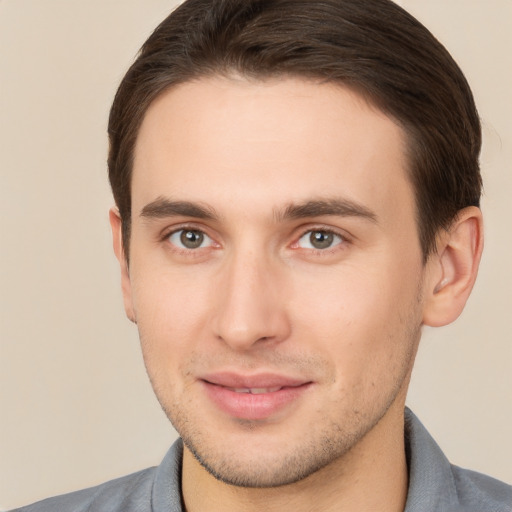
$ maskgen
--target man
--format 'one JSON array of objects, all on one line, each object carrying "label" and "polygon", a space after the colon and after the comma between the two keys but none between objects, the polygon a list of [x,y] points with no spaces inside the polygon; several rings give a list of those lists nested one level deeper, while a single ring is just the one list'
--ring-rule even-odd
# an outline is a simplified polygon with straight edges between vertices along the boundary
[{"label": "man", "polygon": [[418,22],[388,0],[272,1],[188,0],[157,28],[122,81],[111,111],[109,173],[117,207],[110,214],[127,315],[138,326],[146,366],[158,400],[181,436],[160,466],[100,486],[36,504],[23,510],[188,510],[321,510],[374,511],[511,510],[511,487],[481,475],[452,467],[412,413],[404,409],[406,392],[423,325],[440,326],[454,321],[461,312],[474,284],[483,244],[479,172],[480,128],[471,93],[460,70],[444,49]]}]

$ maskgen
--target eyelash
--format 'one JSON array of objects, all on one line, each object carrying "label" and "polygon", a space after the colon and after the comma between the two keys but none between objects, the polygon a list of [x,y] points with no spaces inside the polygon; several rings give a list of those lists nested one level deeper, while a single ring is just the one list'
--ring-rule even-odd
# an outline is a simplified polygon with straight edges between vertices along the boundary
[{"label": "eyelash", "polygon": [[[166,242],[173,246],[173,250],[188,255],[201,252],[200,249],[207,249],[220,246],[213,237],[208,234],[204,229],[193,225],[182,225],[164,233],[161,238],[161,242]],[[299,236],[295,237],[295,241],[289,246],[293,249],[300,249],[299,242],[306,236],[315,233],[322,233],[326,235],[331,235],[338,238],[339,242],[323,249],[313,248],[304,249],[312,253],[322,255],[326,255],[341,249],[339,246],[344,246],[350,242],[349,237],[333,229],[320,226],[317,227],[310,227],[300,231]],[[194,248],[182,248],[170,242],[170,237],[181,232],[195,232],[200,233],[209,238],[212,242],[211,246]]]},{"label": "eyelash", "polygon": [[171,246],[173,251],[183,255],[192,256],[198,256],[204,252],[202,250],[212,248],[210,247],[198,247],[197,249],[180,247],[170,241],[170,238],[174,235],[178,234],[181,232],[196,232],[202,234],[206,237],[210,239],[213,247],[220,245],[215,242],[214,238],[207,233],[203,228],[198,227],[194,225],[181,225],[163,233],[161,237],[160,236],[160,241],[166,243]]},{"label": "eyelash", "polygon": [[345,246],[349,241],[348,236],[330,228],[318,226],[319,227],[311,227],[301,232],[301,234],[297,237],[295,242],[290,247],[300,249],[299,244],[302,239],[309,235],[310,237],[314,233],[322,233],[323,235],[332,236],[340,240],[338,242],[325,248],[308,248],[305,250],[318,255],[325,256],[342,249],[340,246]]}]

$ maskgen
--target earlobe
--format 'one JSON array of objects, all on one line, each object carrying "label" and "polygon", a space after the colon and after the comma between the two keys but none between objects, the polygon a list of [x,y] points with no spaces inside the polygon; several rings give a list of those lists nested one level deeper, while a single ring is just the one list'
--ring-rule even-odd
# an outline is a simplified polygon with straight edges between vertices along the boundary
[{"label": "earlobe", "polygon": [[476,207],[467,207],[459,212],[459,214],[448,231],[440,233],[437,244],[437,252],[431,256],[427,264],[430,268],[427,276],[424,290],[425,296],[425,303],[423,319],[423,324],[436,327],[449,324],[455,320],[462,312],[476,280],[480,260],[483,248],[483,223],[480,209]]},{"label": "earlobe", "polygon": [[114,207],[109,210],[109,218],[112,232],[113,242],[113,249],[120,266],[121,276],[121,284],[125,311],[129,320],[136,323],[136,318],[133,306],[129,270],[123,243],[122,230],[122,221],[118,209]]}]

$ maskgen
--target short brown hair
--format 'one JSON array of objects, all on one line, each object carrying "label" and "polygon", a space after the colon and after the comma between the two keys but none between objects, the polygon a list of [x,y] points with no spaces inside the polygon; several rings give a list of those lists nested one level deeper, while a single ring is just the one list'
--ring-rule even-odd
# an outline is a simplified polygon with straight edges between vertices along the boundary
[{"label": "short brown hair", "polygon": [[115,97],[109,119],[110,148],[108,161],[110,182],[122,220],[125,249],[128,255],[131,217],[131,179],[134,149],[139,128],[149,105],[169,87],[204,76],[236,74],[253,78],[296,76],[338,83],[354,88],[402,126],[407,136],[410,179],[415,191],[419,237],[425,260],[435,247],[435,238],[439,229],[447,228],[462,208],[479,203],[482,186],[478,160],[481,144],[480,122],[471,91],[463,74],[448,52],[420,22],[390,0],[187,0],[160,24],[146,42],[122,81]]}]

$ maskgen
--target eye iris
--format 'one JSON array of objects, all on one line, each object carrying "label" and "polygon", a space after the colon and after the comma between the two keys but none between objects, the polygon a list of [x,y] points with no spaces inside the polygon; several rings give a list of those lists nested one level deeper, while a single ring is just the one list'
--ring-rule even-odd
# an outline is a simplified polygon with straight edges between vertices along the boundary
[{"label": "eye iris", "polygon": [[180,236],[180,240],[182,244],[186,247],[190,249],[194,249],[200,247],[204,240],[204,236],[202,232],[196,231],[187,231],[183,230]]},{"label": "eye iris", "polygon": [[311,233],[310,237],[310,241],[311,245],[317,249],[324,249],[329,247],[332,245],[334,238],[334,234],[323,231],[316,231]]}]

